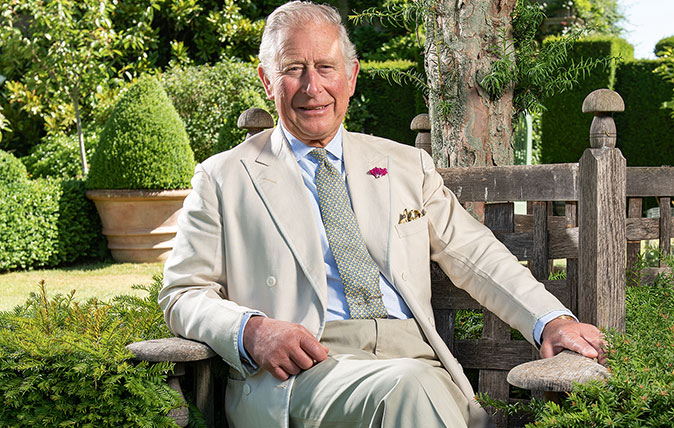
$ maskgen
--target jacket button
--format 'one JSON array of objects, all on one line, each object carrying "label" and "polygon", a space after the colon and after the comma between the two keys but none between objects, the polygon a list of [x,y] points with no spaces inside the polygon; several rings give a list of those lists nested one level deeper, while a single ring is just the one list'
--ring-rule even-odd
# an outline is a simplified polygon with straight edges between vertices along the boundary
[{"label": "jacket button", "polygon": [[266,281],[267,286],[269,287],[273,287],[275,286],[277,282],[275,277],[273,276],[269,276]]},{"label": "jacket button", "polygon": [[246,384],[243,387],[243,392],[245,395],[249,395],[251,391],[251,389],[250,385]]},{"label": "jacket button", "polygon": [[407,280],[407,276],[405,272],[403,271],[401,274],[402,279],[405,281]]}]

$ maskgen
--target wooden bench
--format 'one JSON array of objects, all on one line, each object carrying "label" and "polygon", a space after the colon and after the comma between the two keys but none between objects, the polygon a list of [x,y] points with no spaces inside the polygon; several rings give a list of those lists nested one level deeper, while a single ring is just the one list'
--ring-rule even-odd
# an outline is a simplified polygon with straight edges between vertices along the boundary
[{"label": "wooden bench", "polygon": [[[604,327],[625,330],[625,306],[626,266],[634,265],[641,240],[660,239],[660,249],[665,252],[671,252],[672,218],[666,215],[656,218],[641,218],[642,197],[659,197],[660,213],[668,213],[674,186],[674,167],[643,168],[628,167],[619,149],[615,148],[616,134],[611,112],[624,110],[624,106],[618,93],[599,89],[586,97],[582,110],[596,114],[590,132],[590,145],[578,163],[526,166],[452,168],[438,170],[447,185],[463,204],[484,205],[484,222],[513,253],[530,268],[534,276],[539,280],[583,321]],[[514,338],[509,326],[483,308],[466,293],[455,287],[439,268],[432,265],[432,300],[438,330],[463,367],[476,375],[477,391],[489,394],[492,398],[513,401],[507,373],[520,364],[528,364],[513,371],[509,379],[514,385],[540,391],[532,394],[541,398],[544,390],[569,390],[573,382],[602,377],[607,374],[599,365],[581,357],[566,354],[538,363],[538,351],[526,341]],[[481,337],[472,339],[455,339],[456,314],[464,309],[484,312]],[[213,416],[213,408],[223,408],[221,387],[204,386],[197,382],[196,391],[208,391],[208,397],[196,402],[209,422],[223,426],[222,417]],[[273,125],[267,112],[256,109],[246,112],[239,124],[253,133]],[[412,129],[419,131],[416,145],[430,152],[430,124],[427,117],[419,116],[412,121]],[[161,348],[164,360],[172,361],[179,348],[205,345],[179,339],[171,339],[175,349]],[[523,425],[520,419],[497,413],[493,417],[499,428]],[[566,279],[549,279],[553,260],[565,263]],[[527,201],[527,214],[515,214],[514,201]],[[213,386],[214,382],[201,368],[197,380]],[[146,344],[129,345],[139,358]],[[553,206],[563,207],[563,214],[555,214]],[[211,357],[207,365],[221,360]],[[205,367],[200,356],[197,365]]]}]

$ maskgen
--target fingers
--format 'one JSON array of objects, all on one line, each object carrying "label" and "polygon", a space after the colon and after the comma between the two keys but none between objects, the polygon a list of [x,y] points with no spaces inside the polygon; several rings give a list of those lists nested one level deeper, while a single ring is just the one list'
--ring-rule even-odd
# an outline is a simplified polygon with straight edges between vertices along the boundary
[{"label": "fingers", "polygon": [[604,349],[605,344],[602,333],[593,325],[567,320],[556,319],[548,323],[544,329],[543,342],[540,351],[541,357],[546,358],[552,357],[564,349],[568,349],[590,358],[597,358],[599,363],[604,365],[606,360]]}]

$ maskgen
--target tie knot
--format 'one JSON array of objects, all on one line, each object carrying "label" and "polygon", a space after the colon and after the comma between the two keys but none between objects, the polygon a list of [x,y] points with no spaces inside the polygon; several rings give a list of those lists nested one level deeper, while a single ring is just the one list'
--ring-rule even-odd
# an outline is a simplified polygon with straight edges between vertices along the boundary
[{"label": "tie knot", "polygon": [[324,162],[328,161],[327,152],[324,148],[318,148],[313,150],[308,154],[310,155],[320,162]]}]

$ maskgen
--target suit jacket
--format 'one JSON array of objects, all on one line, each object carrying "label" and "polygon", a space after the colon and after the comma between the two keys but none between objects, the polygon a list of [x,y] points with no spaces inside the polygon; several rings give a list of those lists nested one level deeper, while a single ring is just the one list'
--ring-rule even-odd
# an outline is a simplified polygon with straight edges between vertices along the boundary
[{"label": "suit jacket", "polygon": [[[159,296],[168,326],[177,335],[207,343],[231,366],[226,399],[228,417],[235,427],[287,427],[290,393],[294,378],[281,382],[265,371],[255,371],[241,362],[237,341],[244,312],[257,309],[272,318],[300,323],[319,339],[325,326],[327,302],[326,276],[317,228],[309,204],[310,195],[303,183],[298,165],[279,127],[256,135],[229,151],[215,155],[196,167],[191,194],[185,200],[174,249],[165,266],[165,284]],[[489,230],[470,216],[445,186],[429,155],[421,150],[376,137],[343,132],[344,162],[352,205],[367,248],[382,273],[405,300],[446,369],[473,405],[470,426],[484,426],[487,415],[472,401],[474,393],[462,369],[436,331],[431,303],[430,260],[436,261],[456,285],[468,291],[480,303],[519,331],[533,344],[533,329],[538,318],[554,310],[563,309],[563,305],[543,288]],[[425,217],[399,225],[399,215],[406,209],[425,210]],[[377,179],[367,172],[374,167],[387,168],[388,174]]]}]

